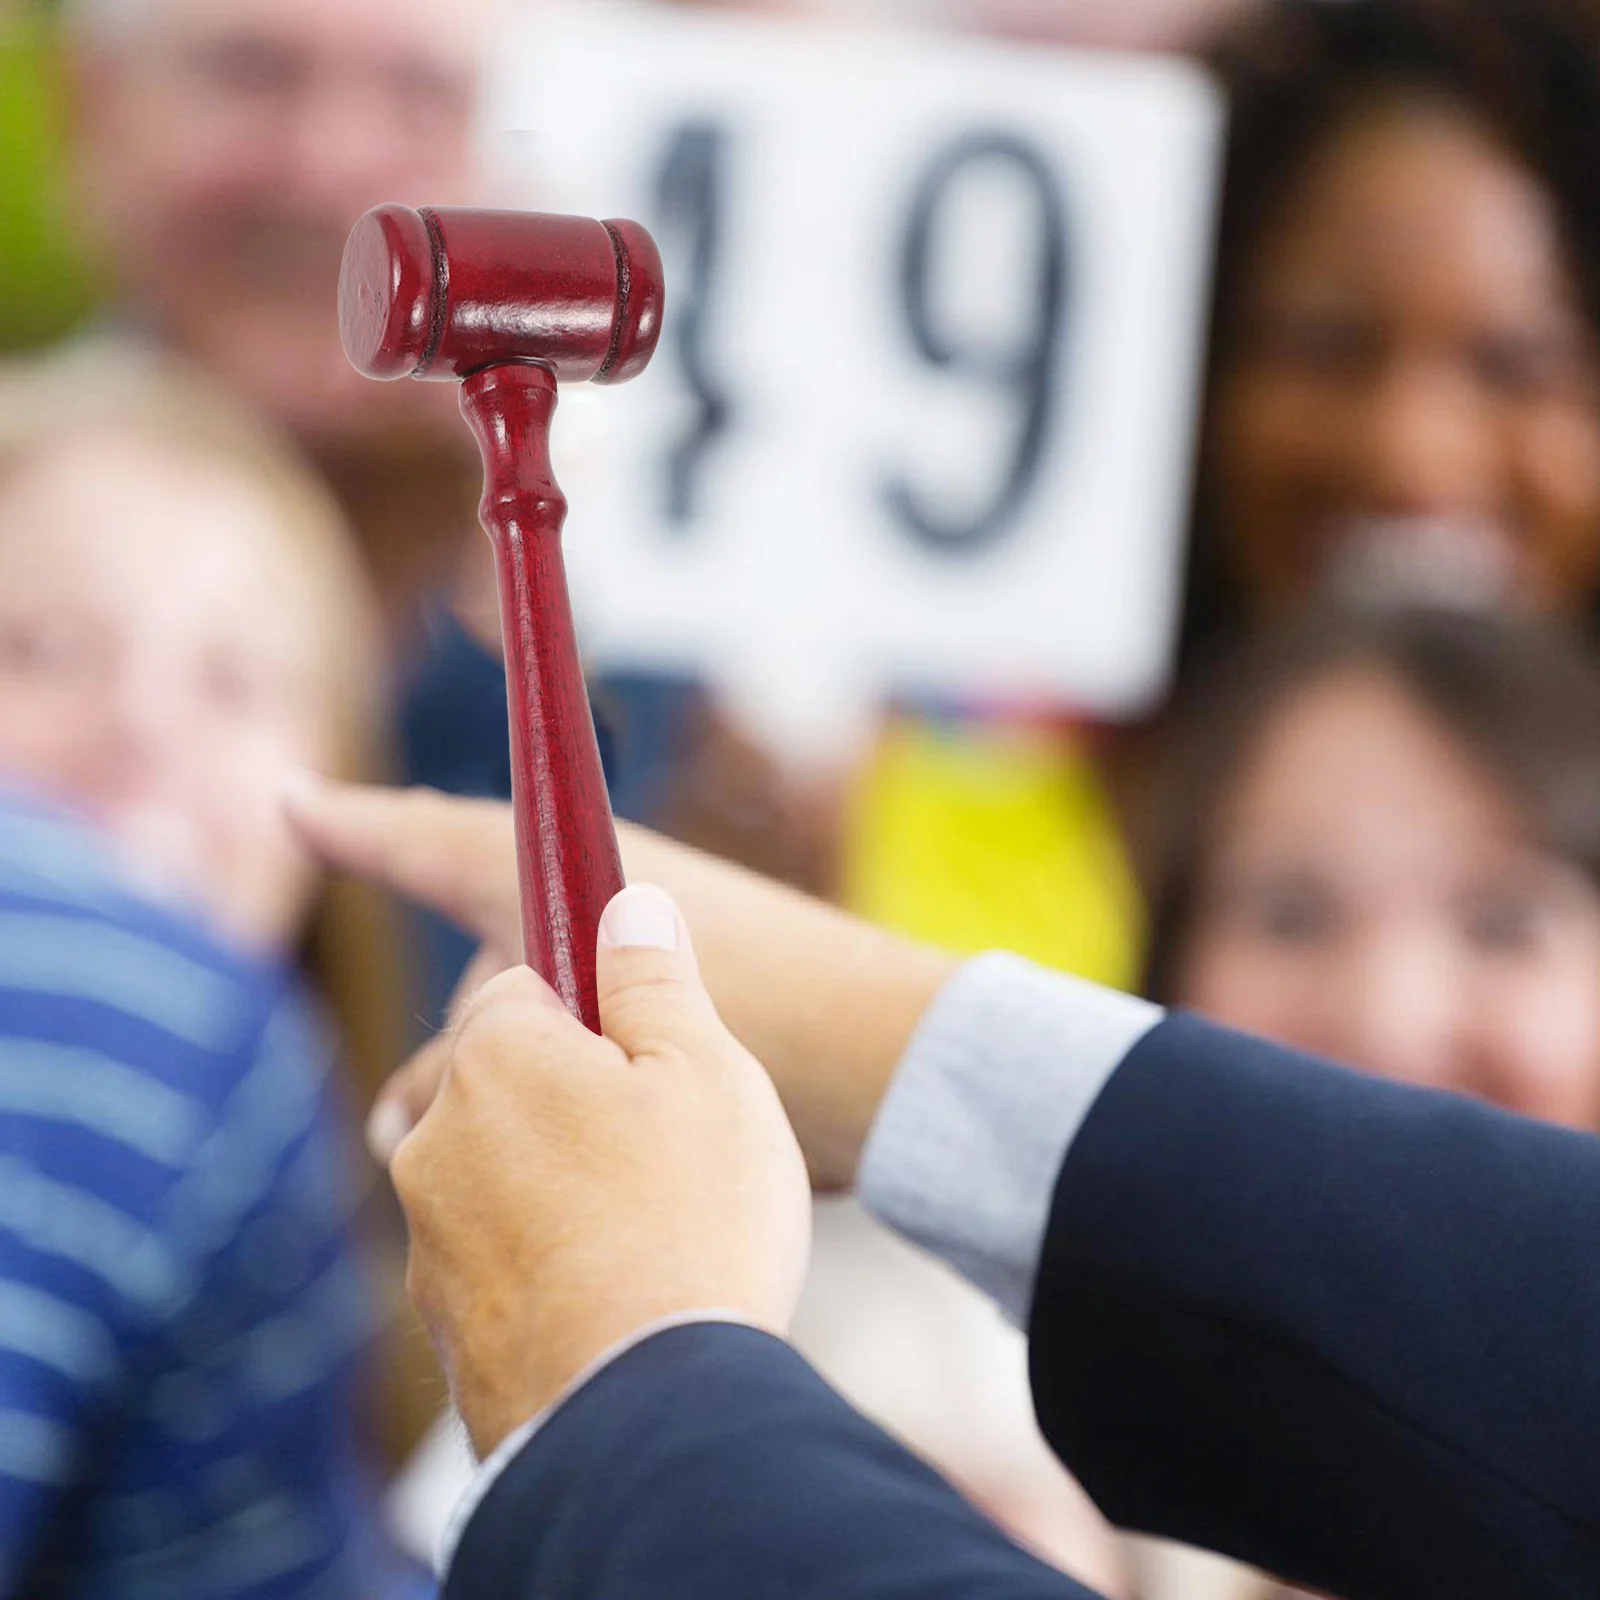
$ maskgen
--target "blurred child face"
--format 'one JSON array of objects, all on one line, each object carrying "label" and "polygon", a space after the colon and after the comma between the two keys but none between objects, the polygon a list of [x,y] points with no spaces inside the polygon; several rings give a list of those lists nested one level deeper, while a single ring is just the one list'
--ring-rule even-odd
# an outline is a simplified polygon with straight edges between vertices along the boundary
[{"label": "blurred child face", "polygon": [[293,939],[313,883],[310,866],[284,826],[277,797],[285,770],[329,757],[328,715],[319,708],[316,627],[274,507],[227,468],[142,441],[107,438],[74,441],[0,483],[0,770],[78,810],[109,832],[138,882],[162,897],[180,900],[207,916],[225,936],[259,952],[282,948]]},{"label": "blurred child face", "polygon": [[1238,328],[1215,394],[1209,464],[1217,514],[1240,579],[1261,611],[1284,610],[1326,588],[1401,590],[1412,597],[1571,610],[1600,586],[1600,363],[1563,261],[1554,206],[1542,185],[1465,113],[1413,96],[1385,101],[1355,115],[1297,177],[1283,215],[1263,241],[1241,294]]},{"label": "blurred child face", "polygon": [[1269,722],[1225,806],[1201,881],[1192,931],[1179,959],[1176,998],[1217,1020],[1400,1081],[1472,1092],[1523,1113],[1586,1129],[1600,1127],[1600,895],[1583,873],[1528,845],[1497,787],[1401,687],[1376,669],[1349,668],[1293,694]]}]

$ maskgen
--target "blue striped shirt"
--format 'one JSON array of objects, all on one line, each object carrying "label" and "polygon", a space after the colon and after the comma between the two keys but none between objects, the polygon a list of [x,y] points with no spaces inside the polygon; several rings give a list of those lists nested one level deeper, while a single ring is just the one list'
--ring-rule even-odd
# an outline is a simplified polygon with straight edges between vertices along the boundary
[{"label": "blue striped shirt", "polygon": [[412,1591],[379,1535],[374,1482],[357,1443],[356,1370],[373,1332],[373,1299],[351,1248],[349,1152],[330,1077],[327,1033],[287,975],[237,962],[180,922],[125,895],[85,834],[45,812],[0,799],[0,1595],[57,1595],[79,1600],[201,1600],[380,1596]]}]

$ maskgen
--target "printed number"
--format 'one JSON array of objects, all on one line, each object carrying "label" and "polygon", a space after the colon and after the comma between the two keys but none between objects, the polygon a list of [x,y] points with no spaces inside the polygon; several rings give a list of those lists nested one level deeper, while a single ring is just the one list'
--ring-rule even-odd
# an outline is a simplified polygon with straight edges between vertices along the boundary
[{"label": "printed number", "polygon": [[674,130],[656,177],[655,195],[664,248],[677,251],[683,266],[673,275],[665,340],[695,408],[688,426],[669,446],[665,458],[664,515],[670,525],[681,529],[695,520],[707,459],[730,426],[730,400],[710,369],[707,348],[709,317],[721,262],[724,184],[728,139],[727,129],[711,121],[690,121]]},{"label": "printed number", "polygon": [[[919,357],[930,366],[974,381],[1008,396],[1017,410],[1016,441],[994,494],[977,514],[965,517],[940,515],[901,474],[895,474],[882,491],[891,516],[917,542],[945,553],[975,553],[1002,539],[1024,512],[1042,465],[1058,396],[1058,363],[1063,319],[1068,309],[1067,207],[1057,178],[1045,154],[1014,134],[999,131],[964,135],[937,152],[922,172],[907,218],[899,261],[900,303],[905,329]],[[931,299],[934,229],[958,179],[981,167],[1012,168],[1026,180],[1030,203],[1037,208],[1041,242],[1028,325],[1012,349],[961,342],[936,325]]]}]

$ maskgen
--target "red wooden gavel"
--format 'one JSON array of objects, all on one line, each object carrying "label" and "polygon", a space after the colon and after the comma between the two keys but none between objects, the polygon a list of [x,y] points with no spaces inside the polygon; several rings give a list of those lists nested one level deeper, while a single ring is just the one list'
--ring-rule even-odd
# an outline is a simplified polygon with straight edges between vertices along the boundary
[{"label": "red wooden gavel", "polygon": [[383,205],[365,214],[347,241],[339,285],[340,324],[346,355],[368,377],[460,379],[460,406],[480,445],[486,480],[479,515],[496,548],[507,676],[514,804],[525,959],[592,1030],[599,1031],[594,966],[599,915],[624,881],[577,647],[559,539],[567,505],[552,475],[548,436],[558,380],[619,383],[644,369],[659,337],[664,293],[661,259],[651,236],[637,223],[511,212]]}]

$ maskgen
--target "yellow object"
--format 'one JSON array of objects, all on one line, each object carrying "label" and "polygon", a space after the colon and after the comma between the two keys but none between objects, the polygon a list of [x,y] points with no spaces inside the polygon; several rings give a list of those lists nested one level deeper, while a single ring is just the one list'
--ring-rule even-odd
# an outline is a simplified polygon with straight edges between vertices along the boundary
[{"label": "yellow object", "polygon": [[1124,989],[1138,982],[1142,939],[1141,903],[1113,810],[1090,753],[1072,735],[1034,727],[897,720],[890,724],[856,793],[846,832],[843,896],[851,909],[885,926],[961,954],[1007,948],[1040,963]]}]

